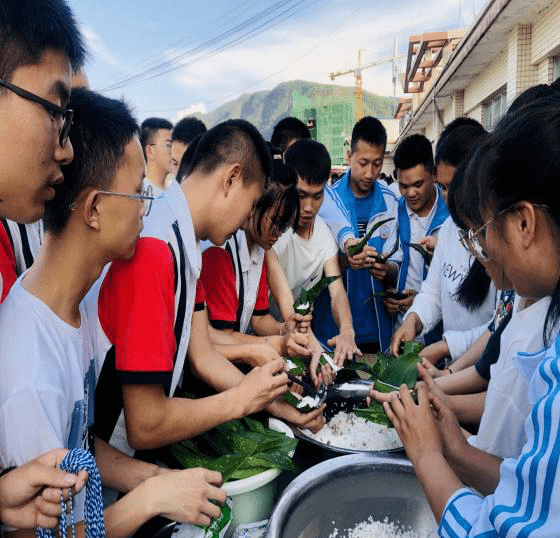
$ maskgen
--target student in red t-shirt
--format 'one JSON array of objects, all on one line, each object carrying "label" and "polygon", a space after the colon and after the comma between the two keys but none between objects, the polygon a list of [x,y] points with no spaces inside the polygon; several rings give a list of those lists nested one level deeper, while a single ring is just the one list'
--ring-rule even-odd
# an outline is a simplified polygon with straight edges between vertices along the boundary
[{"label": "student in red t-shirt", "polygon": [[96,433],[112,445],[130,454],[136,450],[157,448],[195,436],[220,424],[258,411],[287,390],[288,377],[282,371],[285,364],[279,359],[255,369],[228,390],[209,397],[192,400],[175,396],[185,365],[186,352],[190,342],[192,317],[201,262],[199,240],[208,239],[220,245],[239,228],[257,204],[270,171],[270,155],[262,137],[252,125],[242,120],[231,120],[213,127],[200,140],[189,174],[180,185],[174,181],[164,195],[155,199],[145,232],[149,236],[139,240],[134,256],[130,259],[113,263],[99,291],[99,315],[102,332],[99,341],[105,361],[97,387]]}]

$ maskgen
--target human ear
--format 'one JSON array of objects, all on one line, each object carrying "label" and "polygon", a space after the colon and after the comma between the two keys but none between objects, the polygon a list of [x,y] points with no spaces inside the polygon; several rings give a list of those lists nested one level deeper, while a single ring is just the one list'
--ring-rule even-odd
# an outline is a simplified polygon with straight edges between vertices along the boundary
[{"label": "human ear", "polygon": [[223,187],[226,198],[233,188],[242,181],[241,166],[238,162],[228,166],[225,171]]},{"label": "human ear", "polygon": [[98,231],[99,227],[99,217],[100,213],[99,208],[99,204],[102,197],[99,196],[97,190],[93,190],[88,193],[83,206],[83,216],[85,224],[89,227]]},{"label": "human ear", "polygon": [[537,232],[537,220],[538,216],[534,205],[524,201],[519,203],[513,213],[515,230],[519,235],[523,248],[528,248],[534,240]]},{"label": "human ear", "polygon": [[346,154],[346,158],[347,164],[351,164],[350,163],[352,156],[352,150],[350,149],[348,149]]},{"label": "human ear", "polygon": [[148,144],[145,149],[145,161],[147,162],[153,157],[154,153],[153,147],[155,147],[151,144]]}]

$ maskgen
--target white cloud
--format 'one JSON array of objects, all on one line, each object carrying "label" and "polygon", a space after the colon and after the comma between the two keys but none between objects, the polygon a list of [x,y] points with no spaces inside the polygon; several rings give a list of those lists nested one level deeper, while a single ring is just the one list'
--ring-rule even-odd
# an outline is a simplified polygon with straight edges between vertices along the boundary
[{"label": "white cloud", "polygon": [[100,35],[91,28],[83,25],[81,28],[82,33],[86,40],[88,49],[92,54],[94,59],[99,59],[110,65],[117,67],[120,65],[118,60],[111,52],[102,39]]},{"label": "white cloud", "polygon": [[181,119],[186,116],[189,116],[193,114],[198,112],[204,115],[207,111],[204,101],[201,101],[197,103],[183,109],[177,112],[171,121],[175,124]]},{"label": "white cloud", "polygon": [[[381,13],[365,8],[351,16],[345,4],[338,11],[320,12],[315,15],[311,25],[308,20],[295,20],[288,24],[274,28],[252,40],[222,52],[203,61],[182,67],[173,73],[173,81],[195,99],[203,99],[209,110],[235,98],[242,92],[251,93],[259,90],[272,88],[282,81],[301,79],[315,82],[348,86],[354,86],[354,76],[350,74],[339,77],[332,83],[328,73],[352,68],[356,65],[358,48],[364,49],[363,60],[365,64],[392,55],[394,35],[398,35],[400,54],[406,54],[409,35],[444,29],[451,24],[457,24],[459,12],[456,0],[442,0],[428,7],[424,0],[415,0],[406,4],[398,2]],[[363,72],[363,86],[365,90],[382,95],[393,95],[391,63],[386,63]],[[402,88],[397,84],[397,95],[402,95]],[[401,67],[405,68],[405,59],[401,59]],[[467,17],[463,11],[463,21]]]}]

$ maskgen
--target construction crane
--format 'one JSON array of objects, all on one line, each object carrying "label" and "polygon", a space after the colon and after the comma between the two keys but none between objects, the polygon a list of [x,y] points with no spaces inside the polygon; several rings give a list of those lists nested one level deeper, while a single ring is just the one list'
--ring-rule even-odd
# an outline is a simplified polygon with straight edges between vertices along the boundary
[{"label": "construction crane", "polygon": [[395,49],[393,55],[370,63],[363,66],[362,59],[363,48],[358,50],[358,56],[357,67],[343,71],[329,73],[330,79],[334,81],[337,77],[349,74],[354,74],[355,78],[355,94],[357,109],[356,122],[364,116],[363,105],[362,71],[389,62],[393,62],[393,81],[394,93],[396,96],[396,85],[398,77],[398,73],[399,67],[397,63],[397,60],[404,57],[403,55],[399,56],[397,54],[397,38],[395,35]]}]

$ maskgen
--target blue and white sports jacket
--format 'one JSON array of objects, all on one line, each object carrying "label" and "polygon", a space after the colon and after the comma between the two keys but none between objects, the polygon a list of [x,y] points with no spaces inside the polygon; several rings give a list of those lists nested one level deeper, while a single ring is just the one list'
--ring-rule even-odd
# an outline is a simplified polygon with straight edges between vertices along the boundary
[{"label": "blue and white sports jacket", "polygon": [[500,480],[494,493],[484,498],[465,488],[458,490],[448,501],[439,526],[440,537],[451,538],[475,537],[480,538],[509,537],[524,538],[560,538],[560,334],[550,348],[533,354],[520,353],[517,358],[521,373],[530,379],[529,394],[532,410],[525,423],[527,441],[518,459],[505,459],[500,468]]},{"label": "blue and white sports jacket", "polygon": [[[358,271],[348,268],[346,275],[346,282],[347,292],[351,308],[356,336],[356,343],[371,342],[379,341],[382,350],[387,349],[390,343],[392,332],[392,318],[387,312],[384,307],[382,298],[378,297],[371,298],[373,293],[383,291],[384,287],[381,282],[371,276],[366,268]],[[380,182],[376,181],[373,186],[373,195],[369,199],[370,206],[369,210],[370,216],[367,227],[368,231],[377,221],[392,217],[396,219],[379,228],[367,243],[379,253],[390,251],[398,240],[396,220],[398,208],[398,203],[396,195]],[[354,237],[359,237],[358,224],[355,209],[355,198],[350,187],[350,168],[333,187],[333,192],[337,194],[344,205],[349,216]],[[391,257],[391,261],[400,263],[401,249],[395,255]]]},{"label": "blue and white sports jacket", "polygon": [[[407,243],[411,243],[411,227],[405,198],[403,196],[398,202],[399,205],[398,210],[399,232],[401,242],[402,254],[402,262],[397,285],[397,290],[401,291],[405,290],[410,260],[410,248]],[[426,236],[431,235],[441,227],[450,214],[438,186],[437,189],[436,207],[435,211],[427,231]],[[427,276],[428,268],[425,263],[423,276],[424,280]]]}]

